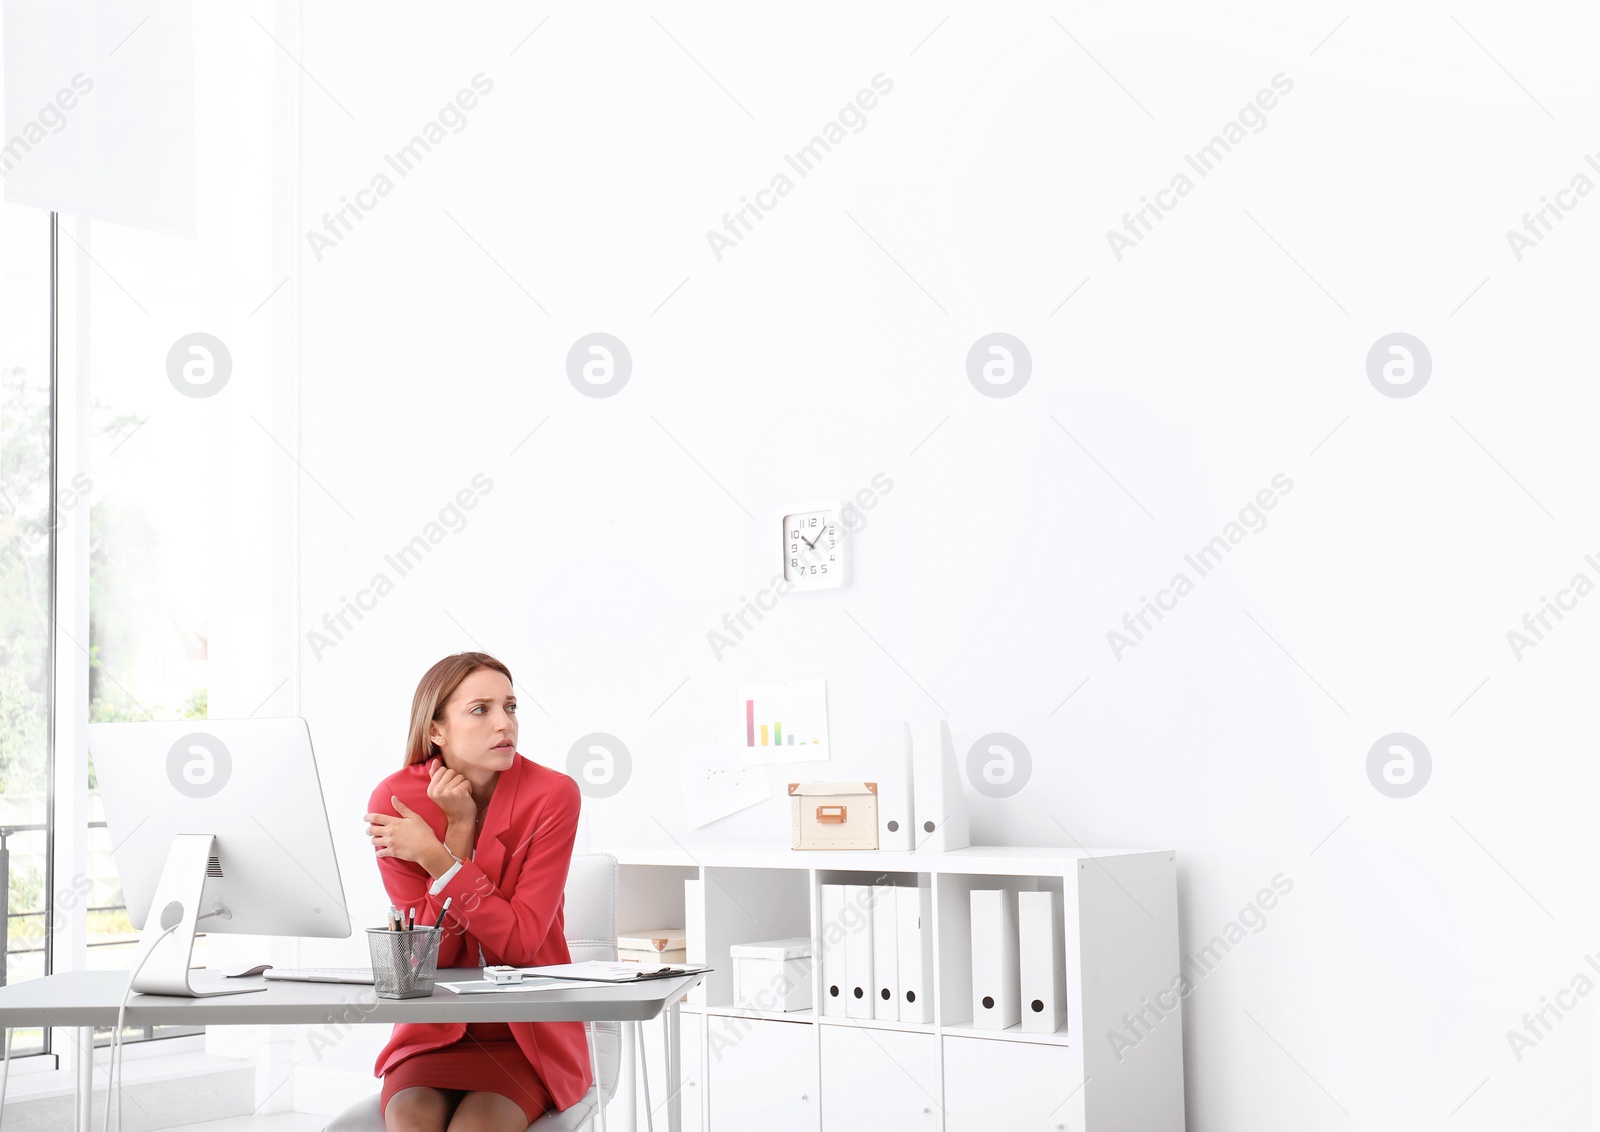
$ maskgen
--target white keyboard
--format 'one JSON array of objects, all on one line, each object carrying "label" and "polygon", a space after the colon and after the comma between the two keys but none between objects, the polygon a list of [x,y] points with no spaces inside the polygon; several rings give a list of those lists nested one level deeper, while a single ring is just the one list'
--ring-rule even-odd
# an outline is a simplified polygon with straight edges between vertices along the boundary
[{"label": "white keyboard", "polygon": [[366,984],[374,984],[374,976],[371,968],[306,968],[294,969],[270,968],[263,972],[263,978],[273,980]]}]

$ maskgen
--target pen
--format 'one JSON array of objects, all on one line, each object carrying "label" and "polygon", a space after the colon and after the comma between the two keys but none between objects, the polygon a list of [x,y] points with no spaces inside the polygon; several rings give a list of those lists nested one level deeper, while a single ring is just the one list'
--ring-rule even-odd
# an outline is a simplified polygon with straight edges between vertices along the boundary
[{"label": "pen", "polygon": [[449,907],[454,897],[446,899],[442,907],[437,921],[434,927],[436,931],[442,926],[442,922]]},{"label": "pen", "polygon": [[406,931],[414,930],[415,926],[416,910],[414,906],[408,909],[406,927]]},{"label": "pen", "polygon": [[398,910],[392,905],[389,912],[388,925],[388,930],[393,931],[399,930],[399,926],[398,921],[399,917]]}]

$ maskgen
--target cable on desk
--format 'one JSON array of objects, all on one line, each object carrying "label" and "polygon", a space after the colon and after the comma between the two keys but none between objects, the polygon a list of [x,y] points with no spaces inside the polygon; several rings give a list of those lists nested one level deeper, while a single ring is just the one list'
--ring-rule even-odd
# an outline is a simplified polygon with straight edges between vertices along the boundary
[{"label": "cable on desk", "polygon": [[[133,990],[133,983],[141,969],[163,940],[181,925],[181,921],[165,930],[147,950],[129,976],[129,982],[120,1005],[115,1028],[112,1037],[111,1055],[108,1065],[106,1111],[101,1132],[109,1132],[113,1090],[116,1090],[117,1124],[118,1132],[121,1132],[121,1096],[119,1080],[121,1062],[120,1051],[122,1045],[121,1038],[126,1005]],[[90,1095],[92,1103],[92,1035],[90,1052],[91,1066]]]}]

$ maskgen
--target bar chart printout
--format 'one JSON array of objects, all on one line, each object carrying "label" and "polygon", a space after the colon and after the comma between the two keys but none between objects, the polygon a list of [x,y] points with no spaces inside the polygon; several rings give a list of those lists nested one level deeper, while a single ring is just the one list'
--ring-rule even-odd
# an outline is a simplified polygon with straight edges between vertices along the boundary
[{"label": "bar chart printout", "polygon": [[744,719],[742,761],[748,764],[822,761],[829,758],[825,679],[815,679],[741,686],[739,692]]}]

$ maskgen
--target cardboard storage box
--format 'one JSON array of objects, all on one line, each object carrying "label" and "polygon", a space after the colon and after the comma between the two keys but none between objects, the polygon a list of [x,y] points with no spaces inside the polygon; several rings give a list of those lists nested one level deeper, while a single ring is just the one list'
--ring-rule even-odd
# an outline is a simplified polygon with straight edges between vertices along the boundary
[{"label": "cardboard storage box", "polygon": [[792,783],[788,785],[791,807],[791,837],[793,849],[846,849],[875,850],[879,847],[878,834],[877,784],[873,782],[848,783]]},{"label": "cardboard storage box", "polygon": [[682,948],[658,953],[652,949],[630,949],[618,948],[617,957],[619,962],[628,962],[648,965],[669,964],[686,964],[686,950]]},{"label": "cardboard storage box", "polygon": [[624,962],[637,962],[645,964],[680,964],[686,962],[686,933],[683,927],[668,927],[633,931],[617,936],[618,960]]}]

